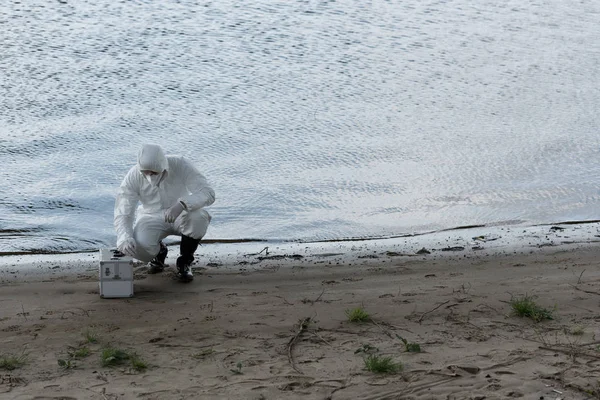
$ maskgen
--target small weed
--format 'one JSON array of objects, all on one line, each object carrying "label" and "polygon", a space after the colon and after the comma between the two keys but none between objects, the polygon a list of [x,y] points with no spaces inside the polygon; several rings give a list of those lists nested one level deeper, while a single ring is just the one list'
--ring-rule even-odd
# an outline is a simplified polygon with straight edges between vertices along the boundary
[{"label": "small weed", "polygon": [[88,329],[83,334],[84,337],[87,343],[93,344],[98,343],[98,337],[96,333],[92,330]]},{"label": "small weed", "polygon": [[371,320],[371,318],[369,314],[361,307],[356,307],[358,308],[351,309],[345,311],[347,317],[350,322],[366,322]]},{"label": "small weed", "polygon": [[90,350],[86,347],[79,347],[81,348],[72,349],[72,350],[68,352],[69,357],[74,358],[84,358],[90,355]]},{"label": "small weed", "polygon": [[552,320],[553,318],[552,311],[547,309],[540,306],[535,302],[534,297],[529,296],[525,295],[525,296],[518,298],[512,297],[509,302],[515,314],[520,317],[528,317],[532,319],[536,322],[539,322],[545,320]]},{"label": "small weed", "polygon": [[373,354],[378,352],[378,348],[375,347],[368,344],[363,344],[363,346],[358,349],[353,353],[355,354],[362,353],[369,354]]},{"label": "small weed", "polygon": [[410,343],[405,339],[398,335],[396,335],[398,339],[400,339],[403,343],[407,352],[413,352],[417,353],[421,352],[421,349],[419,344],[415,343]]},{"label": "small weed", "polygon": [[308,329],[309,326],[311,322],[317,322],[309,318],[303,318],[298,321],[298,326],[300,330],[303,330]]},{"label": "small weed", "polygon": [[123,350],[109,347],[103,350],[101,356],[102,365],[105,367],[110,367],[124,364],[128,361],[130,362],[133,369],[137,371],[141,371],[147,369],[148,367],[147,363],[140,358],[136,353],[129,353]]},{"label": "small weed", "polygon": [[62,368],[66,370],[75,368],[75,364],[71,362],[73,361],[69,359],[68,360],[60,359],[58,361],[58,365]]},{"label": "small weed", "polygon": [[585,331],[584,327],[582,326],[576,326],[570,330],[570,334],[576,336],[580,336],[584,335]]},{"label": "small weed", "polygon": [[376,373],[389,374],[394,374],[402,370],[402,364],[394,362],[391,357],[383,357],[375,355],[369,355],[364,359],[365,367],[368,371]]},{"label": "small weed", "polygon": [[137,371],[142,371],[147,369],[148,367],[147,363],[140,358],[136,353],[133,353],[129,355],[129,357],[131,362],[132,368],[136,370]]},{"label": "small weed", "polygon": [[236,369],[230,369],[231,372],[236,375],[239,375],[243,374],[242,369],[242,363],[240,362],[238,362],[236,366]]},{"label": "small weed", "polygon": [[21,367],[27,362],[26,357],[23,353],[19,356],[13,356],[15,355],[0,355],[0,369],[3,369],[11,371]]},{"label": "small weed", "polygon": [[129,354],[122,350],[109,347],[102,350],[101,356],[102,366],[107,367],[115,366],[124,364],[129,358]]}]

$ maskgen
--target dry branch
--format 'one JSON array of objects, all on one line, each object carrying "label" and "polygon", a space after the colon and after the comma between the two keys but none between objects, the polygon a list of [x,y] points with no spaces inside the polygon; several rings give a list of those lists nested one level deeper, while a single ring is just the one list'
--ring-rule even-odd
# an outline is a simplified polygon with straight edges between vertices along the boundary
[{"label": "dry branch", "polygon": [[571,356],[571,357],[576,356],[582,356],[595,359],[599,359],[600,361],[600,356],[595,355],[580,351],[576,349],[562,349],[560,348],[543,346],[539,346],[539,349],[544,350],[558,352]]},{"label": "dry branch", "polygon": [[419,319],[418,322],[421,323],[426,315],[436,310],[442,306],[450,302],[450,300],[448,300],[446,301],[441,303],[432,309],[423,313]]},{"label": "dry branch", "polygon": [[582,289],[577,286],[573,285],[569,285],[571,286],[577,290],[590,294],[600,295],[600,292],[590,291]]},{"label": "dry branch", "polygon": [[298,332],[292,337],[288,343],[288,360],[294,370],[299,373],[302,374],[302,373],[295,365],[293,357],[293,347],[296,342],[303,332],[305,332],[311,320],[311,317],[307,317],[300,321]]}]

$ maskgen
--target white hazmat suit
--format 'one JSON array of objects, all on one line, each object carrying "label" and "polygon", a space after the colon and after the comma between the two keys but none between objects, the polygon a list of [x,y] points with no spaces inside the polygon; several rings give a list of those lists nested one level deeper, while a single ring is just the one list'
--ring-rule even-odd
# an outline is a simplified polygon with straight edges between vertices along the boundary
[{"label": "white hazmat suit", "polygon": [[[149,262],[155,258],[161,249],[160,241],[170,235],[184,235],[198,240],[205,236],[211,217],[204,207],[211,205],[215,200],[214,190],[209,186],[205,177],[187,160],[180,156],[166,156],[159,145],[145,144],[138,154],[137,164],[128,171],[119,188],[115,203],[114,214],[114,224],[117,235],[117,245],[119,249],[126,248],[130,243],[133,257],[144,262]],[[176,218],[171,222],[170,210],[176,209]],[[142,205],[137,214],[137,219],[134,224],[139,201]],[[151,175],[146,173],[151,171]]]}]

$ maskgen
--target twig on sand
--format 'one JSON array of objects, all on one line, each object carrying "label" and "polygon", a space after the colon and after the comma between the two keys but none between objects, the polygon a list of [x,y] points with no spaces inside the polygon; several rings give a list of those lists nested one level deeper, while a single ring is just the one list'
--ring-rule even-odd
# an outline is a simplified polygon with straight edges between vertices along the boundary
[{"label": "twig on sand", "polygon": [[597,345],[600,344],[600,341],[596,341],[592,342],[580,344],[581,347],[593,345]]},{"label": "twig on sand", "polygon": [[316,332],[314,331],[309,332],[312,334],[323,342],[328,345],[330,345],[332,344],[328,342]]},{"label": "twig on sand", "polygon": [[582,289],[575,285],[569,285],[576,289],[583,292],[590,294],[600,295],[600,292],[590,291]]},{"label": "twig on sand", "polygon": [[22,314],[25,319],[26,322],[27,320],[27,319],[23,304],[21,304],[22,308]]},{"label": "twig on sand", "polygon": [[380,325],[372,319],[371,318],[371,322],[380,329],[382,330],[382,332],[392,339],[394,339],[393,335],[387,330],[386,330]]},{"label": "twig on sand", "polygon": [[273,296],[279,298],[281,298],[284,302],[284,304],[291,305],[293,305],[293,303],[290,303],[285,297],[277,295]]},{"label": "twig on sand", "polygon": [[501,314],[500,311],[499,311],[495,308],[485,303],[482,303],[481,305],[490,309],[496,312],[497,314]]},{"label": "twig on sand", "polygon": [[319,301],[323,295],[325,291],[325,289],[323,289],[321,293],[317,298],[317,299],[312,302],[315,303]]},{"label": "twig on sand", "polygon": [[390,384],[389,379],[388,381],[387,379],[382,382],[373,382],[365,381],[366,384],[372,386],[385,386]]},{"label": "twig on sand", "polygon": [[432,309],[423,313],[419,319],[418,322],[421,323],[426,315],[436,310],[442,306],[450,302],[450,300],[448,300],[446,301],[441,303]]},{"label": "twig on sand", "polygon": [[572,357],[577,356],[582,356],[595,359],[600,359],[600,356],[598,356],[584,352],[574,349],[568,349],[570,350],[557,348],[555,347],[539,346],[539,349],[544,350],[558,352],[568,355]]},{"label": "twig on sand", "polygon": [[302,373],[295,365],[293,357],[293,347],[296,342],[302,333],[306,331],[311,320],[311,317],[307,317],[300,321],[299,328],[298,332],[292,337],[288,343],[288,360],[294,370],[299,373],[302,374]]},{"label": "twig on sand", "polygon": [[492,365],[481,369],[483,371],[484,371],[505,367],[515,364],[519,362],[527,361],[529,359],[525,357],[517,357],[512,360]]},{"label": "twig on sand", "polygon": [[427,374],[437,375],[447,377],[453,378],[457,377],[461,377],[463,376],[456,373],[444,373],[440,371],[433,370],[429,370],[428,372],[427,370]]},{"label": "twig on sand", "polygon": [[585,268],[581,273],[578,280],[577,284],[580,284],[581,283],[581,279],[583,274],[586,270]]},{"label": "twig on sand", "polygon": [[310,300],[306,298],[302,300],[302,303],[307,304],[305,303],[309,303],[313,304],[319,301],[323,295],[325,291],[325,289],[323,289],[319,296],[314,300]]}]

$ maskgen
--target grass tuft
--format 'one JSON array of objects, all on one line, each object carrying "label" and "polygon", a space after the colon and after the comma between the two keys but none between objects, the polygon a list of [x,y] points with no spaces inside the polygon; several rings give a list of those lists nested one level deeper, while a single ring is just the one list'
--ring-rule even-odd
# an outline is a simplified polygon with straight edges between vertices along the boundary
[{"label": "grass tuft", "polygon": [[581,336],[585,334],[585,330],[583,326],[577,326],[573,328],[572,328],[570,332],[571,335],[577,336]]},{"label": "grass tuft", "polygon": [[27,358],[23,353],[19,356],[16,356],[9,354],[5,355],[0,355],[0,369],[3,369],[11,371],[21,367],[26,364]]},{"label": "grass tuft", "polygon": [[239,375],[243,374],[242,369],[242,363],[240,362],[238,362],[236,366],[236,369],[230,369],[231,372],[236,375]]},{"label": "grass tuft", "polygon": [[404,338],[397,334],[396,333],[396,337],[402,341],[404,345],[407,352],[413,352],[417,353],[421,352],[421,348],[419,344],[415,343],[411,343],[409,342]]},{"label": "grass tuft", "polygon": [[81,347],[72,350],[68,353],[71,358],[84,358],[90,355],[90,350],[86,347]]},{"label": "grass tuft", "polygon": [[97,333],[92,330],[89,329],[82,333],[87,343],[93,344],[98,343],[98,338]]},{"label": "grass tuft", "polygon": [[397,373],[401,371],[403,367],[401,363],[397,363],[393,361],[391,357],[384,357],[376,355],[369,355],[364,359],[365,367],[368,371],[376,373],[387,374],[393,374]]},{"label": "grass tuft", "polygon": [[515,314],[520,317],[527,317],[532,319],[536,322],[540,322],[544,320],[552,320],[553,318],[552,311],[542,307],[537,304],[534,297],[526,295],[521,297],[512,297],[509,303],[511,306]]},{"label": "grass tuft", "polygon": [[129,355],[129,356],[133,370],[134,369],[137,371],[142,371],[147,369],[148,368],[148,364],[143,360],[135,353]]},{"label": "grass tuft", "polygon": [[364,345],[356,350],[355,350],[354,354],[362,353],[367,354],[373,354],[378,352],[380,350],[379,349],[369,344],[362,344]]},{"label": "grass tuft", "polygon": [[102,366],[106,367],[110,367],[124,364],[125,362],[129,360],[129,354],[123,350],[110,347],[106,347],[108,348],[103,349],[101,355]]},{"label": "grass tuft", "polygon": [[356,307],[358,308],[350,309],[345,311],[347,317],[350,322],[367,322],[371,320],[371,316],[361,307]]},{"label": "grass tuft", "polygon": [[102,366],[107,367],[111,367],[125,364],[128,362],[130,363],[132,368],[137,371],[142,371],[148,368],[148,364],[135,353],[130,353],[120,349],[109,347],[102,350],[101,356]]},{"label": "grass tuft", "polygon": [[59,359],[58,361],[58,365],[62,368],[66,370],[75,368],[75,364],[72,361],[72,360]]}]

